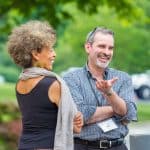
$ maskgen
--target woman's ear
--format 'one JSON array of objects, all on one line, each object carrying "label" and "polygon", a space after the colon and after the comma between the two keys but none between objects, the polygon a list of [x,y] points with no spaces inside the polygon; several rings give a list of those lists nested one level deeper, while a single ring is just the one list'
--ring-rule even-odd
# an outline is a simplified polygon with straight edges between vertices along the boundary
[{"label": "woman's ear", "polygon": [[35,50],[34,50],[30,53],[32,54],[32,58],[37,61],[39,60],[39,53]]}]

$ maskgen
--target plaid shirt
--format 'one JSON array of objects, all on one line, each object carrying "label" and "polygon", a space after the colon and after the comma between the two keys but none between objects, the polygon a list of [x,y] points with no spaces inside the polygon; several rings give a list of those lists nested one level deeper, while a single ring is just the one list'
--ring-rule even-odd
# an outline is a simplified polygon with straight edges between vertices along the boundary
[{"label": "plaid shirt", "polygon": [[[136,106],[134,102],[135,97],[131,79],[129,75],[127,73],[110,68],[105,69],[105,74],[104,79],[108,80],[114,78],[112,77],[117,77],[119,78],[115,84],[113,86],[113,90],[126,102],[127,110],[127,114],[124,116],[114,115],[112,118],[116,123],[118,126],[118,128],[104,133],[100,127],[95,123],[87,125],[85,124],[80,134],[74,136],[79,138],[88,140],[109,139],[113,139],[125,137],[128,133],[128,129],[127,125],[122,125],[121,120],[135,121],[137,120],[136,112],[137,112]],[[78,110],[82,112],[84,116],[84,122],[86,123],[87,120],[93,115],[96,110],[97,105],[98,106],[105,106],[109,105],[106,99],[102,96],[101,92],[97,89],[95,84],[95,80],[92,76],[87,66],[86,66],[82,68],[76,69],[65,74],[63,77],[70,89],[73,98],[76,104],[77,104]]]}]

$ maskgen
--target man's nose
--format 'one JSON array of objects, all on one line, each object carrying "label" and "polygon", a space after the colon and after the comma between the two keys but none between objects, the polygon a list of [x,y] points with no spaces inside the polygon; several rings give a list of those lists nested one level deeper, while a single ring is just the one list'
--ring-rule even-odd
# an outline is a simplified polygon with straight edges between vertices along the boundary
[{"label": "man's nose", "polygon": [[104,51],[105,54],[107,55],[111,54],[110,53],[109,47],[106,47]]}]

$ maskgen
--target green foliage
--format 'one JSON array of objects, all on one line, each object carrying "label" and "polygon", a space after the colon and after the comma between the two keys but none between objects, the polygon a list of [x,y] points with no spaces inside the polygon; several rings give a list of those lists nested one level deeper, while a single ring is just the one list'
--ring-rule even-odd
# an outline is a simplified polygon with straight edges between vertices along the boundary
[{"label": "green foliage", "polygon": [[0,94],[1,92],[0,97],[0,102],[11,101],[15,101],[16,100],[15,91],[15,84],[11,83],[2,83],[4,84],[0,84]]},{"label": "green foliage", "polygon": [[20,70],[12,61],[8,55],[6,49],[6,42],[8,35],[13,27],[17,25],[25,22],[31,19],[48,20],[56,29],[58,34],[58,40],[56,49],[57,55],[56,61],[54,65],[54,71],[59,73],[69,67],[76,66],[81,66],[85,63],[86,59],[86,55],[84,49],[84,43],[87,33],[91,30],[96,26],[104,26],[110,28],[115,31],[116,47],[114,53],[114,58],[110,66],[132,73],[142,72],[150,68],[150,61],[147,60],[150,56],[150,44],[148,40],[150,31],[150,0],[144,0],[141,1],[137,0],[133,1],[125,0],[103,0],[99,1],[95,0],[80,1],[68,0],[58,0],[54,1],[36,0],[31,1],[27,0],[23,2],[18,0],[8,0],[4,1],[0,0],[0,14],[1,18],[0,23],[0,31],[1,35],[0,40],[0,75],[3,75],[7,81],[11,82],[15,82],[17,80]]},{"label": "green foliage", "polygon": [[117,43],[115,51],[115,57],[113,61],[113,66],[114,66],[119,69],[126,71],[130,72],[128,73],[133,73],[144,72],[144,71],[149,69],[150,67],[150,61],[148,61],[148,59],[150,56],[150,52],[149,47],[150,49],[150,43],[148,42],[149,36],[149,35],[148,31],[134,27],[129,27],[125,28],[118,28],[116,34],[116,43]]},{"label": "green foliage", "polygon": [[19,0],[14,0],[8,1],[10,0],[3,1],[1,0],[0,3],[1,3],[0,8],[0,18],[1,16],[0,24],[1,32],[11,31],[11,28],[15,26],[15,24],[19,24],[30,19],[34,19],[47,20],[54,26],[62,25],[65,19],[66,20],[71,19],[72,17],[69,12],[64,9],[63,8],[64,5],[73,2],[76,4],[75,7],[89,14],[97,12],[97,8],[100,6],[106,5],[110,7],[115,9],[119,16],[123,16],[124,17],[128,15],[129,16],[135,16],[134,10],[136,10],[136,8],[134,5],[134,3],[127,0],[117,0],[117,3],[116,0],[103,0],[99,1],[95,0],[90,0],[82,1],[76,0],[78,1],[70,0],[55,0],[57,1],[51,0],[47,0],[49,1],[43,0],[26,0],[23,2]]},{"label": "green foliage", "polygon": [[5,66],[1,66],[0,64],[0,74],[4,77],[7,82],[16,82],[18,80],[19,70],[15,69],[17,68],[11,67],[11,66],[6,68]]},{"label": "green foliage", "polygon": [[19,112],[18,105],[12,101],[8,100],[4,102],[0,102],[0,123],[9,122],[13,120],[15,120],[19,118],[20,118],[20,113]]},{"label": "green foliage", "polygon": [[[90,16],[83,13],[79,11],[73,7],[73,9],[70,5],[66,5],[64,9],[70,10],[71,15],[73,16],[74,22],[68,26],[63,35],[58,41],[58,45],[57,49],[58,57],[56,60],[56,70],[63,70],[73,66],[80,66],[85,64],[86,57],[84,49],[84,43],[87,33],[97,26],[104,26],[112,29],[115,33],[115,39],[116,41],[114,53],[114,58],[111,64],[112,67],[132,73],[142,72],[150,68],[150,61],[147,60],[150,56],[150,43],[148,42],[149,38],[149,29],[145,28],[145,24],[142,22],[135,22],[132,24],[126,20],[122,20],[115,14],[114,10],[107,7],[99,7],[97,14],[90,15]],[[149,7],[150,9],[150,4]]]},{"label": "green foliage", "polygon": [[7,82],[16,82],[18,78],[19,72],[21,71],[19,71],[20,69],[14,64],[10,58],[10,57],[7,52],[6,49],[6,45],[2,44],[4,45],[0,44],[0,59],[1,57],[0,62],[0,75],[2,75],[5,79]]},{"label": "green foliage", "polygon": [[[18,142],[17,135],[15,135],[19,133],[18,127],[18,123],[17,120],[20,119],[20,113],[16,99],[15,94],[15,84],[6,83],[4,84],[0,84],[0,93],[1,91],[0,98],[0,150],[15,150],[17,146],[17,140]],[[15,123],[16,121],[16,125]]]},{"label": "green foliage", "polygon": [[[3,137],[0,136],[0,150],[10,150],[10,147],[8,145],[8,141],[4,140]],[[14,150],[16,149],[11,149]]]},{"label": "green foliage", "polygon": [[6,45],[4,44],[0,44],[0,59],[1,57],[0,61],[0,65],[2,65],[2,64],[6,66],[10,66],[15,67],[16,66],[12,61],[10,58],[10,57],[7,52],[6,49],[7,51]]},{"label": "green foliage", "polygon": [[16,150],[17,148],[18,143],[18,139],[20,132],[21,127],[20,120],[20,114],[17,105],[9,101],[8,101],[4,103],[0,102],[0,150]]}]

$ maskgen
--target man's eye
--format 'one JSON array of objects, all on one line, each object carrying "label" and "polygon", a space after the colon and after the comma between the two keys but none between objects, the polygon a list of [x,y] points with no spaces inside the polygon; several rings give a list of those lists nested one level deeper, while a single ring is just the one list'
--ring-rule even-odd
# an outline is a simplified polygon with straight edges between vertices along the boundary
[{"label": "man's eye", "polygon": [[97,47],[101,48],[105,48],[105,45],[100,45]]},{"label": "man's eye", "polygon": [[109,47],[110,50],[113,50],[115,48],[113,47]]}]

